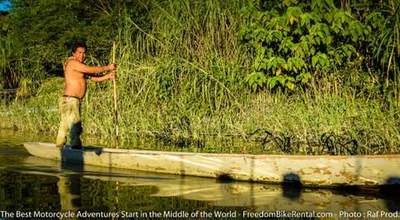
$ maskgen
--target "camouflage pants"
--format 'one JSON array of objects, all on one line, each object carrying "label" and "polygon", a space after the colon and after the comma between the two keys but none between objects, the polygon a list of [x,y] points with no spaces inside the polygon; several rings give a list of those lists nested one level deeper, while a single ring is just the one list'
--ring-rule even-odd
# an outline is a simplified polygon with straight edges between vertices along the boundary
[{"label": "camouflage pants", "polygon": [[56,143],[57,147],[62,147],[66,144],[67,140],[67,135],[69,135],[69,139],[70,145],[76,147],[80,147],[81,143],[80,136],[82,132],[81,118],[80,111],[80,99],[73,97],[61,97],[59,101],[59,109],[61,117]]}]

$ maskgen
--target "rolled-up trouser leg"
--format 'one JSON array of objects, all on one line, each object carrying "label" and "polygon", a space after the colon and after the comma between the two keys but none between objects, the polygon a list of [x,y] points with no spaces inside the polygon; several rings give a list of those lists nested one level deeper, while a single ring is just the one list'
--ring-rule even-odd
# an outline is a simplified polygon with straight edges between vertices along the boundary
[{"label": "rolled-up trouser leg", "polygon": [[61,120],[57,138],[56,143],[57,147],[61,147],[67,142],[66,137],[69,132],[70,145],[77,147],[81,147],[81,143],[80,136],[82,132],[81,120],[80,113],[80,100],[75,98],[67,97],[62,97],[60,101],[59,105],[61,116]]},{"label": "rolled-up trouser leg", "polygon": [[82,142],[81,141],[80,136],[82,132],[82,128],[81,121],[77,121],[73,123],[70,132],[70,143],[74,149],[75,147],[80,148],[82,146]]},{"label": "rolled-up trouser leg", "polygon": [[69,126],[67,122],[67,114],[66,110],[67,100],[66,101],[63,97],[59,99],[59,107],[60,119],[60,123],[58,131],[58,133],[56,141],[56,146],[60,148],[61,148],[65,145],[67,141],[66,137],[69,131]]}]

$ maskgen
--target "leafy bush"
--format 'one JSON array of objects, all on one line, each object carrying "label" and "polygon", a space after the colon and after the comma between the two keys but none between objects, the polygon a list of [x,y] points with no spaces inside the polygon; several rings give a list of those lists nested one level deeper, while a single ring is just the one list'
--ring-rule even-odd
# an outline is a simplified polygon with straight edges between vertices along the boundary
[{"label": "leafy bush", "polygon": [[252,71],[246,80],[253,90],[266,87],[273,89],[279,86],[293,91],[297,85],[305,85],[318,73],[331,71],[343,67],[353,66],[358,59],[363,59],[363,54],[359,53],[360,49],[368,45],[371,27],[363,23],[349,11],[336,7],[332,0],[319,1],[315,0],[307,1],[288,0],[280,2],[273,1],[263,5],[252,4],[243,9],[243,14],[248,18],[249,22],[241,31],[242,39],[254,53],[254,59],[252,65]]}]

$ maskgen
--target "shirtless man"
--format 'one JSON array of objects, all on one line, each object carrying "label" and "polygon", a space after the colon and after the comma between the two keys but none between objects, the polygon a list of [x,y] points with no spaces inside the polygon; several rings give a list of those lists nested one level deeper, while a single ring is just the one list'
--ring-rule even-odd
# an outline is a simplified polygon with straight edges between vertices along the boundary
[{"label": "shirtless man", "polygon": [[[80,104],[86,92],[86,76],[90,76],[92,81],[99,82],[106,80],[114,79],[115,75],[116,65],[112,64],[105,66],[88,66],[84,64],[86,49],[86,45],[81,42],[76,42],[72,48],[72,56],[68,58],[64,64],[64,94],[59,101],[59,108],[61,119],[56,142],[56,146],[61,149],[67,141],[66,137],[69,133],[70,139],[70,145],[74,148],[80,149],[82,145],[80,139],[80,135],[82,132],[81,117]],[[103,75],[96,75],[100,72],[104,72],[107,71],[111,71],[110,73]]]}]

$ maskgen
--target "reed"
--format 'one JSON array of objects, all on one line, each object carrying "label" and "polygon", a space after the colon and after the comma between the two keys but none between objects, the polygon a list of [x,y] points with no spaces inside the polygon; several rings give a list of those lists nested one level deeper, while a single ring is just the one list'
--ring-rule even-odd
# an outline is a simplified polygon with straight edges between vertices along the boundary
[{"label": "reed", "polygon": [[[126,14],[117,35],[118,85],[119,143],[121,147],[163,150],[177,150],[203,152],[304,154],[375,154],[400,153],[400,112],[398,106],[388,103],[378,90],[373,76],[367,79],[358,79],[358,75],[367,75],[350,69],[347,73],[334,72],[314,80],[309,87],[294,94],[283,91],[263,91],[253,94],[244,82],[250,65],[251,54],[242,47],[237,35],[242,19],[239,15],[241,0],[230,4],[220,1],[207,0],[203,3],[187,0],[154,2],[149,28],[142,27]],[[43,81],[35,96],[7,104],[2,104],[0,127],[17,128],[25,132],[45,132],[55,136],[58,126],[57,98],[62,94],[62,78],[50,78]],[[83,105],[83,120],[85,137],[96,137],[96,143],[110,146],[114,132],[113,87],[111,82],[104,84],[90,83]],[[89,64],[102,64],[93,57],[88,58]]]}]

